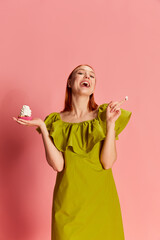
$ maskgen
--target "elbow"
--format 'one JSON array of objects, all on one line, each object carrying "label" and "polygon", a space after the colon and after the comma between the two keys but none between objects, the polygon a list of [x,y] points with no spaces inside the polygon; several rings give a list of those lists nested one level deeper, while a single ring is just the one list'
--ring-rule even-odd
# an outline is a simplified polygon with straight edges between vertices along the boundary
[{"label": "elbow", "polygon": [[56,171],[59,172],[63,171],[63,168],[59,168],[61,169],[57,169]]},{"label": "elbow", "polygon": [[63,171],[64,167],[64,166],[63,162],[61,165],[57,166],[52,166],[53,168],[56,172],[60,172]]},{"label": "elbow", "polygon": [[59,172],[63,171],[64,167],[64,159],[62,155],[61,154],[59,158],[59,155],[57,159],[53,159],[47,158],[47,160],[49,164],[53,169],[54,170],[57,172]]},{"label": "elbow", "polygon": [[56,168],[57,170],[55,171],[59,172],[63,171],[64,167],[64,161],[61,162],[63,163]]},{"label": "elbow", "polygon": [[103,164],[103,168],[106,169],[104,170],[112,168],[113,164],[111,165],[112,164],[108,165]]},{"label": "elbow", "polygon": [[60,166],[61,165],[57,166],[53,163],[53,160],[52,162],[48,161],[48,163],[51,167],[51,169],[52,167],[54,171],[59,172],[63,171],[64,166],[63,165],[63,164]]},{"label": "elbow", "polygon": [[107,163],[103,163],[103,167],[104,169],[108,169],[112,168],[115,162],[116,162],[116,158],[112,161]]},{"label": "elbow", "polygon": [[56,168],[55,166],[51,165],[50,165],[53,169],[54,171],[59,172],[63,171],[63,168]]},{"label": "elbow", "polygon": [[113,164],[112,165],[104,166],[103,164],[103,166],[105,170],[108,169],[112,168]]}]

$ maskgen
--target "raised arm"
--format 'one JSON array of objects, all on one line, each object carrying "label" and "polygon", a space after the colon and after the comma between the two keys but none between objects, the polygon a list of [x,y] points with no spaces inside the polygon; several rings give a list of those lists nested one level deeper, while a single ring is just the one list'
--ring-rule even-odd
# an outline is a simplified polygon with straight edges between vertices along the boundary
[{"label": "raised arm", "polygon": [[[111,168],[116,160],[117,160],[116,141],[114,140],[118,139],[118,136],[117,135],[124,129],[128,122],[130,118],[131,114],[131,112],[120,108],[119,106],[125,102],[129,98],[126,96],[125,98],[118,102],[115,102],[111,101],[108,105],[106,109],[106,137],[104,141],[103,146],[101,150],[100,160],[105,169]],[[121,115],[121,111],[122,109],[122,113]]]}]

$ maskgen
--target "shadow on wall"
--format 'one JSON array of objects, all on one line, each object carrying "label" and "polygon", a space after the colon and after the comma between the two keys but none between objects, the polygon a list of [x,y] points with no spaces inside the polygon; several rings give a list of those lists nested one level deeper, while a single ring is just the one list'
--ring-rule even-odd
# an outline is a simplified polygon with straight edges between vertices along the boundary
[{"label": "shadow on wall", "polygon": [[21,125],[16,122],[12,119],[12,115],[13,116],[17,117],[22,106],[20,106],[16,103],[24,102],[22,105],[28,103],[28,96],[20,90],[11,90],[2,100],[0,108],[1,112],[0,135],[0,182],[0,209],[1,215],[0,219],[1,231],[1,239],[24,240],[34,236],[36,229],[37,222],[35,214],[36,205],[38,200],[36,194],[36,184],[37,179],[36,172],[36,167],[34,167],[35,161],[30,156],[29,150],[34,148],[32,148],[33,141],[30,141],[31,137],[31,131],[34,129],[27,129],[30,127]]}]

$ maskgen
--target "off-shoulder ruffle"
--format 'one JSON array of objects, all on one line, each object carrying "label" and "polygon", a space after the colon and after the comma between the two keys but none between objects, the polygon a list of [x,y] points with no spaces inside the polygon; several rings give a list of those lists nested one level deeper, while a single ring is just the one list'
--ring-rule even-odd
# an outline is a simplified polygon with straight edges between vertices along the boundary
[{"label": "off-shoulder ruffle", "polygon": [[[44,120],[45,123],[50,136],[53,140],[54,144],[59,151],[65,152],[68,147],[71,147],[74,152],[79,154],[83,154],[87,153],[92,150],[95,144],[105,139],[106,135],[106,108],[109,103],[105,103],[101,105],[100,104],[97,117],[91,120],[85,121],[78,123],[71,123],[62,121],[58,112],[54,112],[48,115]],[[118,136],[123,129],[124,129],[128,122],[130,118],[132,113],[128,111],[121,108],[121,113],[120,117],[116,120],[115,125],[115,133],[116,131],[115,137],[118,141]],[[39,126],[36,130],[41,133]]]}]

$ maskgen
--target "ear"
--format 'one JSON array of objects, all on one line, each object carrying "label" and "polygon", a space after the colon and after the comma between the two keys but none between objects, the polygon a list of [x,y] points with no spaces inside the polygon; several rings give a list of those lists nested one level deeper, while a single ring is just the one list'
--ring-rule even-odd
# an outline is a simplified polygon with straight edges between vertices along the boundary
[{"label": "ear", "polygon": [[68,80],[67,86],[70,87],[70,81]]}]

